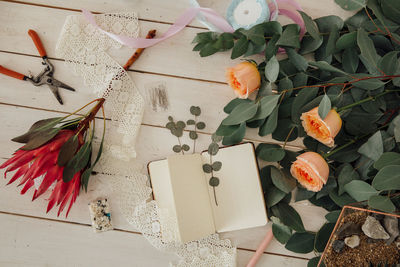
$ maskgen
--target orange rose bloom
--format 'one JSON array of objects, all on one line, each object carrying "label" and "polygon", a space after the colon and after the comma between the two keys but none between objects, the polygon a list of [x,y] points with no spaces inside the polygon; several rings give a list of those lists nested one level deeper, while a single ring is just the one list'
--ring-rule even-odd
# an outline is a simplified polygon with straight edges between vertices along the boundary
[{"label": "orange rose bloom", "polygon": [[315,152],[305,152],[297,157],[297,159],[291,166],[290,173],[291,171],[292,176],[296,178],[302,186],[311,191],[317,192],[321,190],[324,184],[326,184],[329,174],[329,169],[328,165],[324,159],[321,155]]},{"label": "orange rose bloom", "polygon": [[342,121],[339,114],[333,109],[331,109],[323,121],[318,113],[318,107],[316,107],[309,111],[302,114],[300,118],[302,122],[303,127],[308,135],[329,147],[334,147],[334,137],[338,134],[340,130],[342,125]]},{"label": "orange rose bloom", "polygon": [[260,87],[261,77],[259,72],[255,64],[248,62],[242,62],[231,68],[227,68],[226,75],[228,83],[234,90],[236,94],[239,98],[247,98],[249,95]]}]

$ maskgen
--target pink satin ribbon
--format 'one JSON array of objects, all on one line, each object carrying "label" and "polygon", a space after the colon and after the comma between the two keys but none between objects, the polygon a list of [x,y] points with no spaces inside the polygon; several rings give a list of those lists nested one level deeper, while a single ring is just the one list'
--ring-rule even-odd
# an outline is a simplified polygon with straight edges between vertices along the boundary
[{"label": "pink satin ribbon", "polygon": [[[133,48],[147,48],[165,40],[175,35],[183,29],[196,17],[199,12],[211,23],[224,32],[234,32],[234,30],[230,24],[221,16],[216,12],[210,8],[192,7],[186,10],[175,22],[161,37],[152,39],[138,38],[133,38],[128,36],[120,35],[105,31],[97,24],[93,15],[90,11],[83,9],[83,15],[88,21],[93,26],[111,38],[126,46]],[[269,6],[271,12],[277,12],[288,17],[300,26],[301,30],[300,34],[301,38],[304,35],[305,29],[304,23],[300,15],[296,10],[302,10],[299,4],[293,0],[277,0],[278,4],[278,12],[273,4]]]}]

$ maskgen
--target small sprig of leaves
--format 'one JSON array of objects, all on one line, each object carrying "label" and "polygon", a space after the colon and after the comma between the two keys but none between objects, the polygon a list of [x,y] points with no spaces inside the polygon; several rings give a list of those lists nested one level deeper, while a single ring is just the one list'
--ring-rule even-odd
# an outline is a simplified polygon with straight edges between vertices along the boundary
[{"label": "small sprig of leaves", "polygon": [[199,115],[200,117],[201,111],[200,107],[196,106],[191,106],[190,108],[190,112],[194,117],[194,119],[191,119],[187,120],[187,125],[192,125],[194,126],[194,130],[190,131],[189,134],[190,139],[194,140],[193,143],[193,153],[195,153],[196,143],[196,141],[198,137],[197,129],[201,130],[205,128],[206,126],[207,125],[203,122],[202,121],[198,122],[197,121]]},{"label": "small sprig of leaves", "polygon": [[203,164],[203,171],[208,174],[211,174],[211,178],[209,180],[209,185],[213,187],[213,190],[214,198],[216,206],[218,206],[218,202],[217,200],[215,187],[217,187],[218,186],[220,182],[219,178],[214,175],[214,172],[218,172],[221,168],[222,166],[222,162],[218,161],[213,161],[212,157],[216,155],[219,151],[219,147],[218,143],[222,141],[222,137],[215,134],[215,133],[211,136],[212,142],[208,148],[208,153],[210,156],[210,163]]},{"label": "small sprig of leaves", "polygon": [[183,136],[183,132],[186,127],[186,123],[183,121],[179,121],[175,122],[172,116],[169,116],[168,118],[169,122],[166,124],[166,128],[170,130],[171,134],[177,137],[178,141],[179,144],[173,146],[172,150],[176,153],[180,153],[184,154],[184,152],[186,152],[190,150],[190,149],[189,145],[185,144],[182,145],[180,138],[181,137]]}]

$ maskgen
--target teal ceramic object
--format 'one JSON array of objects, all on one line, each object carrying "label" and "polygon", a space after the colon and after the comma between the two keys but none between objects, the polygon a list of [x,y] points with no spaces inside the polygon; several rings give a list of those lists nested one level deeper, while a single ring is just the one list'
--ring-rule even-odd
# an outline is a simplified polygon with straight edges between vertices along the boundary
[{"label": "teal ceramic object", "polygon": [[241,28],[248,29],[255,25],[269,20],[270,15],[270,11],[266,2],[266,0],[233,0],[228,8],[226,17],[228,21],[235,30]]}]

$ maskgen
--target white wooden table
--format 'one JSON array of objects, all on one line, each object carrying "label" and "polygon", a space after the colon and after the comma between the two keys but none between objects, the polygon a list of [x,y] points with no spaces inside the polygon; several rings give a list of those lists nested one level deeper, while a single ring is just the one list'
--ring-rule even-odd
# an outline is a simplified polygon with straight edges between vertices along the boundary
[{"label": "white wooden table", "polygon": [[[64,1],[60,0],[0,1],[0,64],[23,73],[34,72],[42,68],[37,52],[27,33],[30,28],[36,30],[41,37],[48,54],[56,68],[56,77],[77,89],[75,93],[61,90],[65,105],[61,106],[46,87],[35,87],[30,84],[0,75],[0,163],[4,162],[19,145],[9,140],[25,131],[33,121],[72,111],[93,99],[94,95],[84,86],[81,78],[73,76],[60,59],[55,57],[55,46],[61,29],[67,15],[79,14],[81,7],[99,13],[135,11],[139,14],[142,37],[151,29],[156,29],[159,34],[164,32],[189,5],[187,0],[120,0],[106,1],[74,0]],[[42,197],[31,203],[32,191],[22,196],[14,184],[6,187],[6,180],[0,179],[0,266],[166,266],[175,256],[158,252],[130,225],[116,209],[111,213],[116,230],[100,234],[93,233],[90,223],[87,203],[98,196],[98,192],[89,189],[87,194],[81,193],[68,218],[56,217],[56,208],[47,215],[45,211],[47,203]],[[178,119],[186,119],[190,105],[202,106],[202,119],[207,122],[207,127],[200,135],[198,147],[204,149],[223,116],[223,106],[235,96],[225,82],[224,69],[235,63],[229,59],[229,53],[221,53],[203,59],[193,51],[191,42],[196,33],[206,30],[195,20],[191,25],[176,36],[154,47],[147,49],[138,61],[134,63],[129,72],[147,102],[143,123],[138,142],[138,161],[143,164],[151,160],[163,158],[172,152],[171,148],[175,141],[164,127],[169,114]],[[252,255],[270,225],[264,227],[222,234],[222,238],[230,238],[238,248],[238,266],[244,266]],[[274,240],[264,253],[258,266],[306,266],[308,259],[314,257],[313,253],[302,255],[289,252],[278,242]],[[335,5],[333,0],[300,0],[300,5],[313,17],[334,14],[344,17],[349,15]],[[308,230],[316,231],[324,222],[324,210],[299,201],[293,205],[300,214]],[[152,105],[151,93],[155,83],[165,83],[168,99],[168,110]],[[205,7],[210,7],[223,14],[230,0],[207,0],[199,2]],[[123,65],[132,53],[131,49],[124,48],[118,51],[113,51],[112,56]],[[255,141],[271,141],[270,137],[262,138],[250,131],[246,138]],[[291,147],[301,146],[301,142],[292,142]]]}]

